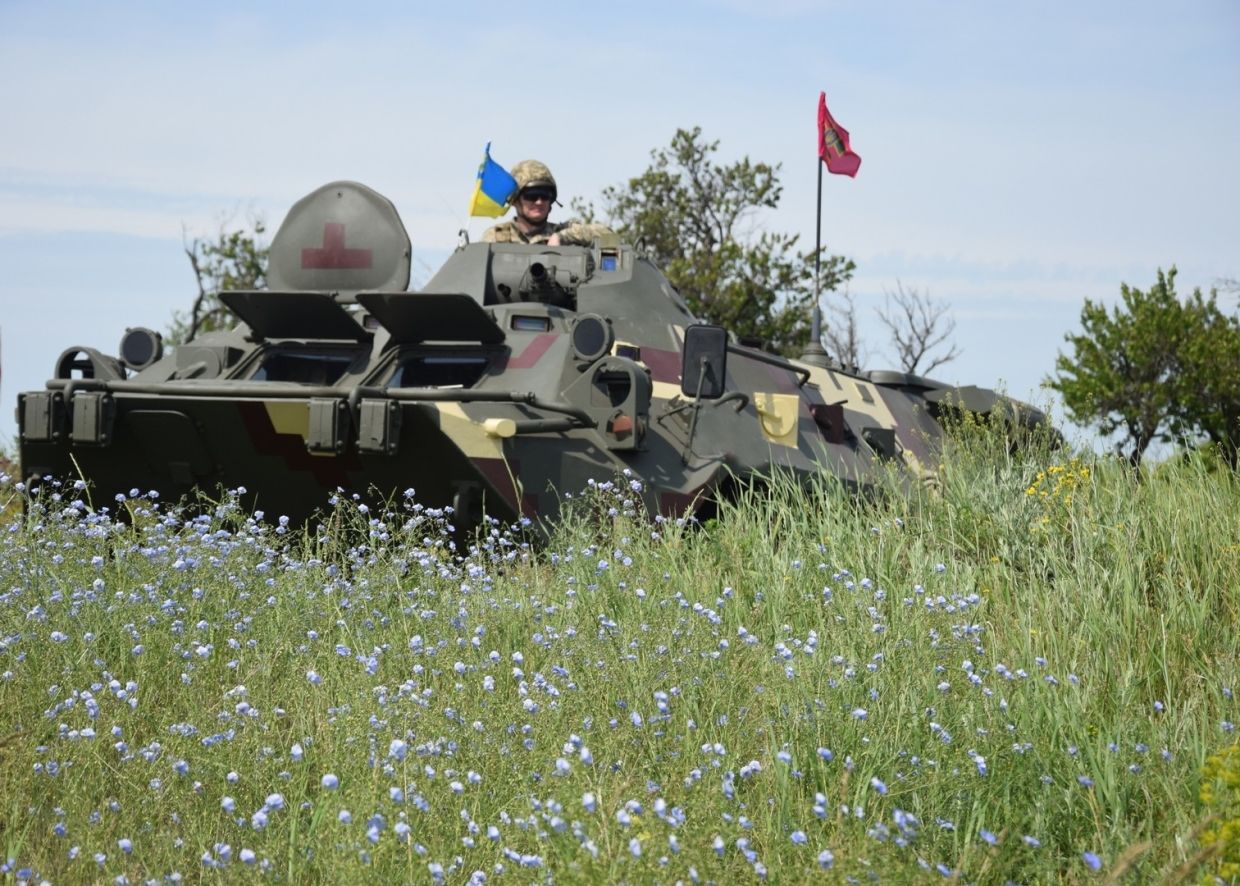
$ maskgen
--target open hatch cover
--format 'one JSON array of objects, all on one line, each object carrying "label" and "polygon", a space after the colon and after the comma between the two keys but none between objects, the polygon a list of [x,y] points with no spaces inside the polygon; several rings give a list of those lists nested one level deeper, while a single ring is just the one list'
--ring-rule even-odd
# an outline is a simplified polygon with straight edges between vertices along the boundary
[{"label": "open hatch cover", "polygon": [[499,344],[505,340],[505,334],[481,305],[469,295],[396,292],[370,292],[357,294],[357,300],[391,335],[393,340],[402,344],[416,344],[428,341],[463,343]]},{"label": "open hatch cover", "polygon": [[329,292],[287,291],[228,291],[219,293],[221,301],[248,325],[258,338],[269,339],[289,338],[364,341],[371,336]]}]

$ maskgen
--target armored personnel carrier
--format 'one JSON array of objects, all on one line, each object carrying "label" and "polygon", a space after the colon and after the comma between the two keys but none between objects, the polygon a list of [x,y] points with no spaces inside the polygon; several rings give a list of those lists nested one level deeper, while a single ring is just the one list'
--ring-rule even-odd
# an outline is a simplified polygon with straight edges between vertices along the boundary
[{"label": "armored personnel carrier", "polygon": [[220,293],[240,322],[230,331],[205,333],[165,355],[159,335],[143,327],[127,330],[116,357],[85,346],[62,353],[44,390],[21,393],[17,407],[21,470],[27,481],[87,479],[96,506],[137,487],[174,500],[194,491],[244,488],[247,505],[300,522],[312,517],[338,489],[382,499],[412,487],[424,505],[455,507],[457,525],[474,525],[484,512],[505,521],[555,519],[562,494],[628,470],[651,513],[699,513],[742,481],[780,471],[805,479],[828,472],[862,489],[882,471],[897,471],[913,484],[931,475],[943,432],[938,418],[949,404],[985,415],[1000,405],[1027,425],[1044,423],[1041,413],[984,389],[954,387],[898,372],[850,372],[817,362],[792,361],[736,343],[724,328],[699,324],[660,270],[633,248],[611,239],[588,247],[477,243],[461,246],[422,289],[410,292],[410,241],[392,203],[362,184],[336,181],[295,204],[273,240],[267,290]]}]

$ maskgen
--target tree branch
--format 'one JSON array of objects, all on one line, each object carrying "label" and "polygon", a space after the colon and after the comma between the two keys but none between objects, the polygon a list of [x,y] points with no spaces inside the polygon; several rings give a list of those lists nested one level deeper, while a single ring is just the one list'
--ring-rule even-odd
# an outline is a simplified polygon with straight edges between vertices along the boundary
[{"label": "tree branch", "polygon": [[[947,351],[929,358],[929,353],[948,342],[955,329],[955,320],[947,313],[950,305],[934,301],[929,295],[912,288],[906,290],[898,280],[896,291],[885,293],[885,308],[877,310],[879,318],[889,332],[902,370],[910,374],[927,373],[957,358],[961,353],[955,344],[950,344]],[[922,360],[928,360],[923,368]]]}]

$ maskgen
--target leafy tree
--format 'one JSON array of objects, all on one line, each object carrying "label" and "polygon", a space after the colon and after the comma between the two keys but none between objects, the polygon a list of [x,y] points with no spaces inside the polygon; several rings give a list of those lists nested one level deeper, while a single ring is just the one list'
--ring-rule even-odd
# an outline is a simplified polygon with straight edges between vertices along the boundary
[{"label": "leafy tree", "polygon": [[265,288],[270,246],[263,240],[267,226],[261,217],[253,217],[248,228],[229,228],[227,222],[222,223],[215,238],[196,237],[184,243],[184,248],[196,278],[198,293],[188,314],[175,311],[166,339],[173,345],[184,343],[199,334],[228,326],[228,311],[218,298],[218,292],[230,290],[253,290]]},{"label": "leafy tree", "polygon": [[[798,236],[761,229],[760,213],[777,208],[783,191],[778,178],[780,166],[751,162],[748,157],[729,165],[719,165],[714,158],[720,143],[703,141],[699,126],[691,130],[678,129],[669,147],[652,150],[650,168],[624,185],[604,189],[603,202],[612,226],[626,239],[644,246],[697,316],[728,327],[740,337],[761,340],[782,353],[796,353],[808,339],[813,292],[814,252],[797,253]],[[834,290],[853,274],[853,261],[821,251],[822,292]]]},{"label": "leafy tree", "polygon": [[1182,379],[1172,417],[1172,431],[1182,438],[1198,437],[1209,441],[1221,457],[1234,469],[1240,462],[1240,326],[1240,318],[1225,315],[1218,307],[1216,291],[1204,299],[1197,290],[1185,311],[1185,336],[1179,357]]},{"label": "leafy tree", "polygon": [[1176,268],[1166,272],[1159,270],[1156,283],[1145,291],[1121,283],[1121,302],[1110,309],[1086,299],[1081,317],[1082,333],[1065,336],[1074,353],[1056,357],[1057,376],[1048,380],[1051,387],[1061,393],[1070,416],[1080,424],[1097,426],[1104,435],[1123,434],[1118,446],[1135,468],[1152,442],[1194,438],[1210,439],[1231,463],[1235,464],[1240,418],[1240,322],[1221,314],[1214,291],[1204,298],[1199,288],[1184,302],[1175,293]]}]

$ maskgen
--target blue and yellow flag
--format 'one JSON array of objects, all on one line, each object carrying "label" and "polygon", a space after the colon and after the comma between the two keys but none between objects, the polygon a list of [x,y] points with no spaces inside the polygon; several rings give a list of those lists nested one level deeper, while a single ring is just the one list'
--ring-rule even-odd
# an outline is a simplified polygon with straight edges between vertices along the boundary
[{"label": "blue and yellow flag", "polygon": [[500,217],[506,212],[508,202],[517,189],[517,182],[507,171],[492,159],[489,153],[490,143],[488,142],[485,149],[484,159],[478,169],[476,182],[471,201],[469,216]]}]

